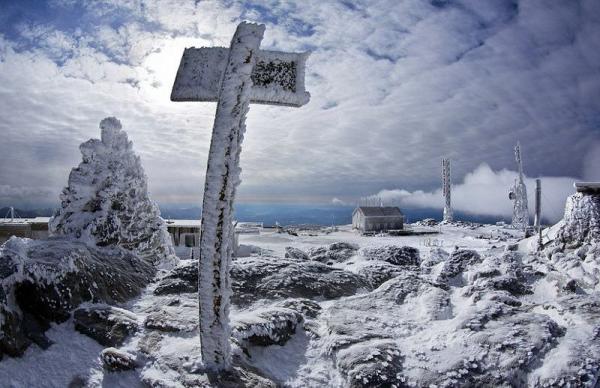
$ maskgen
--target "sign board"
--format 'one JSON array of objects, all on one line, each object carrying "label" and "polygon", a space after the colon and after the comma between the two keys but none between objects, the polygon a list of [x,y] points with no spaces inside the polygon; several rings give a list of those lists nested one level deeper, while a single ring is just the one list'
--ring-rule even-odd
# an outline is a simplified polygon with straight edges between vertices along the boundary
[{"label": "sign board", "polygon": [[[309,102],[310,94],[305,90],[304,81],[304,70],[308,53],[290,53],[274,51],[259,50],[256,58],[251,77],[253,84],[251,91],[251,103],[269,104],[299,107]],[[227,65],[229,52],[229,48],[214,47],[204,48],[189,48],[185,49],[176,77],[171,96],[171,101],[217,101],[223,75]]]}]

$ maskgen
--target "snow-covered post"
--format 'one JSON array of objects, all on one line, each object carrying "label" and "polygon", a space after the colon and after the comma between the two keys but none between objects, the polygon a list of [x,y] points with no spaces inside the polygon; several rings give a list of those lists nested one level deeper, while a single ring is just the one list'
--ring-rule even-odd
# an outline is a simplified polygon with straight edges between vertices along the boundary
[{"label": "snow-covered post", "polygon": [[442,180],[443,194],[445,199],[445,203],[443,213],[443,221],[448,222],[453,222],[453,213],[451,205],[451,180],[450,163],[450,159],[444,158],[442,161]]},{"label": "snow-covered post", "polygon": [[203,202],[199,267],[199,304],[201,349],[203,362],[206,368],[217,371],[229,369],[231,363],[230,346],[229,309],[231,286],[229,271],[233,249],[233,205],[241,171],[239,165],[241,146],[245,129],[245,118],[251,102],[292,106],[301,106],[307,103],[310,96],[304,89],[304,66],[307,53],[287,53],[258,50],[266,26],[242,22],[237,28],[229,48],[189,48],[184,51],[171,96],[172,101],[217,101],[217,107],[208,159]]}]

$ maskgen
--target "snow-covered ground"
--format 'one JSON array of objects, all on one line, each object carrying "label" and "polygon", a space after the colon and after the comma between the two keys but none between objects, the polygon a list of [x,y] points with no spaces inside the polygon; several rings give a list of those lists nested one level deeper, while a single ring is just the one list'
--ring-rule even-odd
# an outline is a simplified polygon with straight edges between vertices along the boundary
[{"label": "snow-covered ground", "polygon": [[[439,234],[415,236],[361,236],[346,226],[332,233],[308,232],[296,236],[271,230],[240,236],[240,242],[252,256],[234,260],[232,314],[234,364],[242,366],[281,385],[293,387],[402,386],[490,386],[549,385],[594,386],[598,374],[600,302],[596,292],[600,271],[598,251],[578,253],[579,263],[562,253],[547,257],[506,250],[507,245],[515,249],[521,233],[499,226],[442,225]],[[134,313],[141,328],[118,349],[133,356],[137,366],[134,371],[106,372],[99,356],[103,346],[74,330],[73,318],[50,329],[47,336],[55,343],[45,351],[33,344],[21,358],[6,358],[0,361],[0,386],[12,387],[108,386],[113,387],[159,386],[172,387],[218,385],[203,374],[197,322],[198,306],[193,277],[194,263],[183,261],[179,268],[192,270],[154,281],[139,298],[122,307]],[[386,248],[391,246],[415,248],[419,251]]]}]

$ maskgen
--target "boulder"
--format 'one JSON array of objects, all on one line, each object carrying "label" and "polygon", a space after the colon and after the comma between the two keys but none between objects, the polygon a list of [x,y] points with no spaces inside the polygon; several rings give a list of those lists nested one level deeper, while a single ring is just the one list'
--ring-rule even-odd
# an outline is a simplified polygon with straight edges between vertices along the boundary
[{"label": "boulder", "polygon": [[322,263],[331,264],[337,262],[342,262],[346,261],[356,254],[358,246],[354,244],[346,242],[335,242],[326,247],[320,247],[311,249],[308,254],[311,260],[317,261]]},{"label": "boulder", "polygon": [[309,257],[307,253],[297,248],[291,247],[285,247],[285,253],[284,257],[287,258],[299,260],[309,260]]},{"label": "boulder", "polygon": [[282,307],[269,307],[249,311],[236,315],[231,325],[231,335],[236,341],[244,346],[252,345],[256,346],[283,345],[289,340],[296,331],[296,327],[303,322],[303,318],[301,314],[291,309]]},{"label": "boulder", "polygon": [[135,369],[136,365],[135,356],[128,353],[112,347],[110,347],[105,349],[101,352],[100,357],[102,361],[103,367],[109,371],[114,372],[125,371]]},{"label": "boulder", "polygon": [[144,326],[148,329],[161,331],[164,332],[190,332],[195,330],[197,326],[197,322],[191,322],[184,317],[170,312],[163,309],[149,313],[144,322]]},{"label": "boulder", "polygon": [[600,242],[600,193],[586,193],[578,192],[567,198],[563,220],[563,223],[557,233],[556,242],[568,248],[577,248],[584,244],[591,244]]},{"label": "boulder", "polygon": [[61,239],[39,240],[22,239],[13,237],[0,248],[0,262],[6,270],[0,282],[0,331],[4,334],[0,339],[0,354],[4,353],[14,356],[20,356],[31,343],[43,343],[43,332],[49,328],[50,322],[63,322],[71,316],[71,311],[84,302],[115,304],[122,303],[140,294],[142,289],[152,280],[155,270],[149,262],[123,250],[115,249],[90,247],[81,242]]},{"label": "boulder", "polygon": [[335,357],[335,363],[340,372],[345,378],[347,387],[354,388],[383,387],[398,387],[405,386],[405,378],[402,372],[404,358],[393,340],[374,338],[366,341],[351,345],[338,351]]},{"label": "boulder", "polygon": [[[267,257],[253,256],[254,257],[239,258],[232,262],[231,272],[233,293],[231,297],[231,302],[242,307],[261,299],[296,298],[305,298],[312,299],[317,298],[330,299],[352,295],[362,288],[369,288],[369,284],[360,276],[344,270],[334,268],[317,262]],[[192,262],[185,262],[174,269],[157,284],[154,294],[161,295],[184,292],[197,292],[198,283],[197,264]]]},{"label": "boulder", "polygon": [[162,295],[198,292],[198,266],[197,261],[191,260],[185,260],[187,261],[182,261],[165,276],[161,280],[153,292],[156,295]]},{"label": "boulder", "polygon": [[287,299],[280,302],[276,304],[277,307],[281,307],[290,309],[295,311],[301,314],[306,318],[316,318],[320,313],[322,309],[318,303],[308,299],[294,298],[296,299]]},{"label": "boulder", "polygon": [[276,299],[283,298],[332,299],[355,294],[359,289],[368,289],[369,285],[362,277],[350,272],[333,268],[324,264],[312,261],[300,262],[287,259],[276,259],[264,257],[241,258],[234,262],[231,271],[233,292],[231,302],[240,306],[247,305],[261,299]]},{"label": "boulder", "polygon": [[514,296],[524,295],[532,293],[531,287],[527,284],[527,279],[522,264],[520,254],[513,252],[506,252],[501,256],[490,256],[484,259],[480,265],[473,269],[469,278],[470,284],[464,294],[470,295],[474,292],[481,292],[484,290],[501,290],[506,291]]},{"label": "boulder", "polygon": [[120,308],[104,305],[95,305],[77,309],[73,313],[73,319],[75,330],[92,338],[102,345],[112,347],[122,345],[127,337],[138,330],[137,316],[131,312]]},{"label": "boulder", "polygon": [[399,275],[408,269],[382,261],[367,261],[358,268],[357,273],[361,276],[366,279],[372,289],[374,289],[390,279]]},{"label": "boulder", "polygon": [[450,254],[449,258],[445,261],[436,281],[453,285],[461,285],[463,280],[460,277],[469,266],[482,262],[481,256],[474,250],[456,250]]},{"label": "boulder", "polygon": [[384,246],[386,247],[366,248],[362,250],[362,255],[368,260],[377,260],[384,261],[397,266],[419,266],[421,261],[420,257],[419,250],[413,247],[407,246]]}]

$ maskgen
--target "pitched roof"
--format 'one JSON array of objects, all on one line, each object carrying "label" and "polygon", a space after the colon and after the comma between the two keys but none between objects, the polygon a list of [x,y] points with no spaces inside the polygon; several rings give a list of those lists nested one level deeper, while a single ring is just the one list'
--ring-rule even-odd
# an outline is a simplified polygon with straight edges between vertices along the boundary
[{"label": "pitched roof", "polygon": [[374,207],[360,206],[354,211],[360,211],[364,216],[368,217],[397,216],[403,216],[401,210],[397,207]]}]

